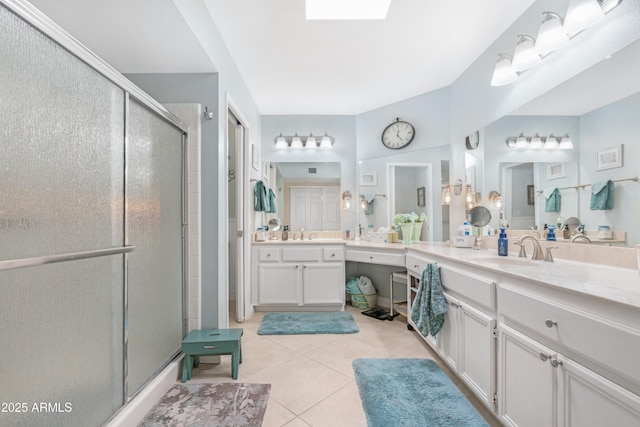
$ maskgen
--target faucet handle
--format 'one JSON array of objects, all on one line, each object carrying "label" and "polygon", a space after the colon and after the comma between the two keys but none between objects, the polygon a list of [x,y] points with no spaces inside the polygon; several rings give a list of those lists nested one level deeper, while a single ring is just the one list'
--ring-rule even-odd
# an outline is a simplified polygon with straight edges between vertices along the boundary
[{"label": "faucet handle", "polygon": [[553,249],[558,249],[558,247],[556,246],[554,247],[547,247],[545,256],[544,261],[549,262],[554,262],[554,260],[551,251]]},{"label": "faucet handle", "polygon": [[522,257],[526,258],[527,257],[525,248],[523,242],[516,242],[515,244],[519,246],[520,248],[518,257]]}]

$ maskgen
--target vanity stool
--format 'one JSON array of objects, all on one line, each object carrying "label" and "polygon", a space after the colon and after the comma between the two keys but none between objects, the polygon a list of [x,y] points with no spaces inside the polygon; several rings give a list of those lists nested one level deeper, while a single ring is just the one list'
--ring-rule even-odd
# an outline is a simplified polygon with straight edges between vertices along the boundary
[{"label": "vanity stool", "polygon": [[234,328],[230,329],[212,329],[194,330],[182,341],[182,348],[185,354],[182,377],[183,383],[192,378],[192,367],[198,367],[199,361],[199,356],[218,355],[232,354],[232,378],[237,380],[238,372],[238,364],[242,363],[241,340],[243,329],[239,328]]}]

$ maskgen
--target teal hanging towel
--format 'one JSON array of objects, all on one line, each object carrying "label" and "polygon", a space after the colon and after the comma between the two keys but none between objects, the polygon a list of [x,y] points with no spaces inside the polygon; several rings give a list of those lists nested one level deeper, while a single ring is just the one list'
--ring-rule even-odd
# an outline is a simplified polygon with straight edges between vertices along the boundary
[{"label": "teal hanging towel", "polygon": [[421,334],[425,337],[430,334],[435,337],[444,324],[444,315],[447,311],[446,303],[443,292],[439,271],[439,267],[435,262],[427,265],[423,272],[418,290],[410,314],[412,320]]},{"label": "teal hanging towel", "polygon": [[543,194],[545,198],[545,212],[560,212],[561,202],[561,197],[558,188],[555,187],[551,188],[547,188],[543,190]]},{"label": "teal hanging towel", "polygon": [[590,210],[611,210],[613,207],[613,202],[614,184],[611,180],[601,181],[591,184],[591,191]]},{"label": "teal hanging towel", "polygon": [[260,180],[256,182],[254,189],[254,210],[260,212],[269,212],[270,207],[269,206],[268,194],[263,182]]},{"label": "teal hanging towel", "polygon": [[374,211],[374,208],[375,194],[369,193],[363,195],[366,201],[367,206],[365,211],[365,215],[373,215]]},{"label": "teal hanging towel", "polygon": [[270,188],[269,187],[268,194],[268,198],[269,210],[266,212],[272,213],[276,213],[277,209],[276,208],[276,203],[275,199],[276,197],[274,191]]}]

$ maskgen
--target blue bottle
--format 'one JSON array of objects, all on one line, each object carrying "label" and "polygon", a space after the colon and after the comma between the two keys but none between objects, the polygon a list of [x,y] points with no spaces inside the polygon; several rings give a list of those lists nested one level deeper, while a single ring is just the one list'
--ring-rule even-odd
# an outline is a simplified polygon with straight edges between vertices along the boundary
[{"label": "blue bottle", "polygon": [[508,254],[508,239],[507,237],[505,228],[501,228],[499,237],[498,242],[498,255],[501,256],[507,256]]},{"label": "blue bottle", "polygon": [[555,228],[553,226],[549,226],[548,229],[546,240],[551,241],[556,241],[555,230],[554,232]]}]

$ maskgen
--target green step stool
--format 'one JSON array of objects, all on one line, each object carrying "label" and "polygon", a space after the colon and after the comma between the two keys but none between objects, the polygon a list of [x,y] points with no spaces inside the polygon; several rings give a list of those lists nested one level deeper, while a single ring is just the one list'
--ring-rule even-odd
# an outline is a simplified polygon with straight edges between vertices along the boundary
[{"label": "green step stool", "polygon": [[243,329],[239,328],[234,328],[230,329],[214,329],[192,330],[182,343],[182,348],[185,354],[182,377],[183,383],[192,378],[192,367],[198,367],[199,363],[199,356],[218,355],[232,354],[232,378],[237,380],[238,372],[238,364],[242,363],[241,340]]}]

